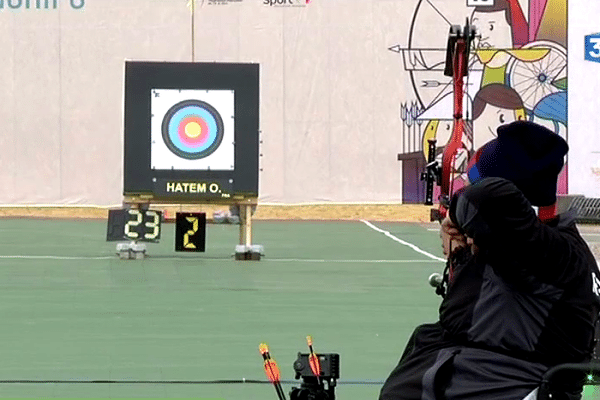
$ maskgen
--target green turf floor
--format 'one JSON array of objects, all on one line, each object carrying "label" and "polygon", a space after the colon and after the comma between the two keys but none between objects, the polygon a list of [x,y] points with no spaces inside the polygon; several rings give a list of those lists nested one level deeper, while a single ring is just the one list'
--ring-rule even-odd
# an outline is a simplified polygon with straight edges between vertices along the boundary
[{"label": "green turf floor", "polygon": [[[208,225],[206,253],[197,255],[174,253],[174,225],[164,225],[162,243],[148,245],[149,258],[142,260],[119,260],[115,254],[115,243],[104,242],[106,225],[100,221],[0,220],[0,356],[0,380],[218,380],[265,379],[258,344],[267,342],[282,371],[282,379],[294,381],[292,365],[298,351],[307,352],[305,335],[314,336],[316,352],[341,354],[341,381],[337,391],[339,400],[375,398],[381,384],[346,385],[343,381],[379,382],[385,378],[396,362],[408,336],[416,324],[435,319],[438,300],[426,283],[428,275],[441,269],[441,264],[393,241],[362,223],[258,222],[255,226],[255,242],[265,246],[265,256],[261,262],[242,262],[231,259],[238,235],[238,226]],[[210,385],[74,384],[0,384],[0,397],[222,397],[226,399],[262,400],[276,397],[272,386],[257,384]],[[384,227],[404,232],[404,239],[421,243],[425,250],[439,254],[436,235],[419,226],[390,224]]]},{"label": "green turf floor", "polygon": [[[414,326],[436,320],[439,300],[427,283],[429,274],[441,271],[443,264],[391,239],[360,222],[256,222],[254,229],[254,242],[265,246],[265,257],[260,262],[236,261],[231,257],[238,238],[238,226],[208,225],[206,254],[174,253],[174,225],[164,224],[161,243],[148,245],[149,256],[144,260],[119,260],[115,254],[115,243],[105,243],[106,226],[104,221],[0,220],[0,228],[0,381],[12,380],[67,381],[71,383],[0,383],[0,397],[121,397],[220,398],[228,400],[277,400],[271,384],[80,383],[93,380],[141,381],[169,381],[266,380],[257,346],[266,341],[279,365],[283,380],[294,381],[293,363],[299,351],[307,352],[305,335],[312,335],[317,353],[340,353],[340,381],[336,392],[338,400],[376,399],[381,385],[397,361]],[[419,225],[375,223],[378,227],[441,258],[438,234]],[[285,383],[283,388],[288,393],[293,384]]]}]

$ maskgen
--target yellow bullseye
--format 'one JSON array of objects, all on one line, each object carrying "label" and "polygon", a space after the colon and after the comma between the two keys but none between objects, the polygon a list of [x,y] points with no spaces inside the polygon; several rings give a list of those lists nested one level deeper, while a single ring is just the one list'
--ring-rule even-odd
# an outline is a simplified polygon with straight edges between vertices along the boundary
[{"label": "yellow bullseye", "polygon": [[189,122],[185,127],[185,133],[188,137],[193,138],[195,138],[201,135],[202,131],[201,125],[196,122]]}]

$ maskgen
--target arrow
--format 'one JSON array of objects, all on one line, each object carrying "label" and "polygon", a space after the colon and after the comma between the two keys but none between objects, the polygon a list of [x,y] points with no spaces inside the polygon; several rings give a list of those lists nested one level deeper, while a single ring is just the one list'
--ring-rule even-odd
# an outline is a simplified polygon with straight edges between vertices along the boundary
[{"label": "arrow", "polygon": [[286,400],[280,381],[280,373],[279,369],[275,360],[271,358],[267,344],[261,343],[259,346],[259,350],[264,360],[264,368],[266,375],[269,380],[274,386],[278,396],[279,400]]},{"label": "arrow", "polygon": [[315,353],[312,346],[313,342],[312,338],[310,335],[306,337],[308,346],[310,351],[309,360],[309,364],[311,369],[313,373],[317,378],[319,386],[323,385],[322,384],[321,377],[321,369],[320,362],[318,357]]}]

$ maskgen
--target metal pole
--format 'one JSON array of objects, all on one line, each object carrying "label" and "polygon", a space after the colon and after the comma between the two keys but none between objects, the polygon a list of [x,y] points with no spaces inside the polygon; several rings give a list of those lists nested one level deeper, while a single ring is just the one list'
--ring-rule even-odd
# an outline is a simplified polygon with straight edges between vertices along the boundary
[{"label": "metal pole", "polygon": [[191,44],[192,62],[195,62],[195,6],[196,0],[191,0]]}]

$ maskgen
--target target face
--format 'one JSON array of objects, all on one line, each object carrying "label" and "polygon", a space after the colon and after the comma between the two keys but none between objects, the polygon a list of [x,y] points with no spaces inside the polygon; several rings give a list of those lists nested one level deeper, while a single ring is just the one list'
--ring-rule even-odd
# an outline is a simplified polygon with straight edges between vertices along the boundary
[{"label": "target face", "polygon": [[234,92],[230,90],[197,90],[153,89],[152,94],[152,130],[151,163],[153,169],[180,170],[234,170]]},{"label": "target face", "polygon": [[219,113],[210,104],[197,100],[186,100],[173,106],[167,113],[163,119],[162,126],[162,134],[163,140],[169,149],[175,154],[186,159],[195,160],[207,157],[217,149],[223,140],[223,122]]}]

